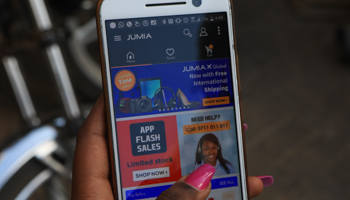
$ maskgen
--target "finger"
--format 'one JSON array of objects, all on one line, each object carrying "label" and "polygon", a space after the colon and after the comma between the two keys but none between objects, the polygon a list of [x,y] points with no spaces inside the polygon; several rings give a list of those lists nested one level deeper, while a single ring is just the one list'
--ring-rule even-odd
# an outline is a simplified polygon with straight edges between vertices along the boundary
[{"label": "finger", "polygon": [[262,180],[264,188],[265,187],[271,186],[274,182],[274,180],[272,176],[257,176],[258,178]]},{"label": "finger", "polygon": [[106,138],[107,131],[103,96],[101,95],[95,104],[86,120],[80,129],[77,138],[76,148],[74,157],[73,170],[73,178],[72,199],[107,199],[111,197],[113,198],[110,182],[108,180],[109,171],[108,148]]},{"label": "finger", "polygon": [[257,177],[251,176],[249,178],[248,176],[248,181],[249,195],[248,193],[249,198],[252,198],[257,196],[262,192],[264,185],[263,187],[263,183],[261,179]]},{"label": "finger", "polygon": [[211,189],[211,180],[215,172],[215,169],[212,165],[204,164],[197,169],[188,176],[183,177],[178,180],[174,185],[167,190],[162,193],[156,200],[166,200],[170,199],[175,200],[190,200],[194,199],[199,200],[205,200],[210,193]]}]

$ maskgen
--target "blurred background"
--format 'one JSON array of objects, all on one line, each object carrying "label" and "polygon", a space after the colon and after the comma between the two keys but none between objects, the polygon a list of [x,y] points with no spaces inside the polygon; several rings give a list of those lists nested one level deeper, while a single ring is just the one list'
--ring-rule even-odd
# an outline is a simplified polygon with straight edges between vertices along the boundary
[{"label": "blurred background", "polygon": [[350,16],[350,2],[339,0],[251,1],[235,1],[236,27],[242,91],[244,121],[248,124],[249,128],[246,135],[246,140],[249,175],[270,174],[275,178],[275,184],[264,191],[258,199],[349,199],[350,174],[349,172],[350,138],[348,122],[350,118],[349,110],[350,106],[349,24]]},{"label": "blurred background", "polygon": [[[272,175],[276,182],[265,190],[256,200],[279,199],[289,200],[300,199],[306,200],[315,199],[350,199],[350,173],[350,138],[348,121],[350,117],[350,0],[283,0],[257,1],[247,0],[243,1],[233,0],[235,9],[236,27],[242,93],[244,122],[248,124],[249,128],[246,134],[246,143],[249,175]],[[89,79],[89,75],[83,74],[78,63],[73,57],[77,57],[75,47],[86,47],[88,55],[98,64],[98,44],[93,41],[95,30],[83,40],[77,41],[76,36],[90,30],[88,25],[94,15],[96,0],[87,1],[73,0],[66,5],[60,1],[47,0],[52,21],[55,25],[54,33],[47,31],[40,37],[36,34],[38,30],[30,28],[33,24],[31,13],[23,11],[31,5],[18,1],[10,1],[0,0],[1,31],[0,36],[0,56],[13,55],[18,59],[19,66],[30,92],[36,112],[36,116],[43,122],[50,122],[54,128],[58,127],[70,132],[69,137],[73,137],[86,112],[102,91]],[[0,68],[0,148],[7,146],[25,135],[33,124],[23,119],[13,91],[3,61]],[[51,61],[46,58],[47,49],[54,43],[60,44],[81,110],[78,114],[58,120],[57,116],[67,116],[52,71],[49,66]],[[65,153],[54,156],[66,169],[70,167],[69,162],[65,162]],[[50,165],[49,170],[60,171]],[[38,191],[39,195],[48,191]],[[13,16],[14,11],[21,11]]]}]

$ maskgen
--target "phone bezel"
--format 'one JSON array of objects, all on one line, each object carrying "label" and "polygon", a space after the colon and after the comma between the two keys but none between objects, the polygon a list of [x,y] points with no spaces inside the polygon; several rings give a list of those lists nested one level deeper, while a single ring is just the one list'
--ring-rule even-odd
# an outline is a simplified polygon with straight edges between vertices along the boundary
[{"label": "phone bezel", "polygon": [[[202,2],[201,7],[196,7],[192,5],[192,0],[186,0],[186,5],[182,4],[162,6],[146,7],[146,4],[180,2],[173,0],[146,0],[142,1],[138,0],[100,0],[97,9],[97,26],[100,45],[102,73],[107,116],[108,120],[107,119],[109,134],[110,156],[111,161],[113,181],[113,187],[115,198],[117,195],[119,199],[123,199],[122,189],[121,184],[119,164],[118,147],[116,134],[111,134],[116,132],[116,123],[113,106],[112,86],[109,63],[105,61],[109,61],[105,22],[106,20],[154,17],[163,16],[180,15],[225,12],[227,13],[228,20],[229,38],[231,49],[230,53],[232,66],[232,77],[234,92],[235,110],[237,133],[237,141],[240,165],[240,176],[243,200],[248,200],[248,190],[246,181],[247,177],[246,175],[245,150],[242,128],[240,94],[240,88],[239,75],[234,26],[233,9],[232,2],[229,0],[214,0]],[[130,12],[130,10],[134,10],[136,12]]]}]

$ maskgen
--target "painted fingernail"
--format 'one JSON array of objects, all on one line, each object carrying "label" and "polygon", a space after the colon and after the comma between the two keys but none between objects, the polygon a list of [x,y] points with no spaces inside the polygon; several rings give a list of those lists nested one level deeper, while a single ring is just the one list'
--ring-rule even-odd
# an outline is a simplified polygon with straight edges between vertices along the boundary
[{"label": "painted fingernail", "polygon": [[260,178],[263,182],[264,187],[266,187],[271,186],[274,182],[274,178],[271,176],[258,176],[258,178]]},{"label": "painted fingernail", "polygon": [[247,124],[243,124],[243,132],[247,131],[248,127],[248,125]]},{"label": "painted fingernail", "polygon": [[184,182],[200,190],[203,190],[208,187],[209,184],[215,172],[215,168],[212,165],[208,164],[204,164],[198,168],[189,175]]}]

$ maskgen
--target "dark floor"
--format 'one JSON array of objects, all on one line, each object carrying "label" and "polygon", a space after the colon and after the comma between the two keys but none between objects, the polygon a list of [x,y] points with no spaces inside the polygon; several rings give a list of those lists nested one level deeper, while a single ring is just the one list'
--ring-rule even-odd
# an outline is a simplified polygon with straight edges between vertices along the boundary
[{"label": "dark floor", "polygon": [[[293,15],[292,8],[288,1],[254,1],[250,0],[242,1],[234,0],[239,60],[243,100],[243,108],[244,120],[249,126],[246,138],[248,165],[250,175],[272,175],[275,179],[275,184],[265,189],[262,195],[255,199],[260,200],[299,200],[349,199],[350,195],[350,160],[350,131],[348,123],[350,119],[350,65],[341,61],[343,53],[337,42],[336,31],[341,24],[316,20],[302,20]],[[0,91],[0,139],[4,137],[21,126],[21,118],[8,82],[3,69],[0,69]]]}]

